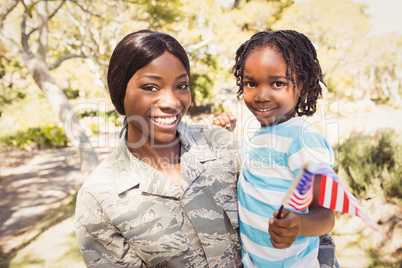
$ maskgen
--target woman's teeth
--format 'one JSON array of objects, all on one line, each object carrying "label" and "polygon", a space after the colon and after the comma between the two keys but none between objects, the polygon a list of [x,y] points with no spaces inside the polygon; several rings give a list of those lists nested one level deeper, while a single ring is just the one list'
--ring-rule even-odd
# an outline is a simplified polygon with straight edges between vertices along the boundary
[{"label": "woman's teeth", "polygon": [[158,124],[165,125],[169,125],[176,121],[176,116],[172,116],[174,117],[154,117],[153,120]]}]

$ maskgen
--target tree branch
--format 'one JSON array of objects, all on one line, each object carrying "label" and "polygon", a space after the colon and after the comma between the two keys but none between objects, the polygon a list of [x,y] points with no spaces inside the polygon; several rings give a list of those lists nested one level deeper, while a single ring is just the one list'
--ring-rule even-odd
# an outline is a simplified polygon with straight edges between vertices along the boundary
[{"label": "tree branch", "polygon": [[[50,21],[56,14],[60,9],[66,2],[66,0],[63,0],[61,4],[53,11],[53,13],[48,16],[48,20]],[[37,27],[33,29],[27,34],[28,38],[32,35],[31,34],[38,30],[38,27]]]},{"label": "tree branch", "polygon": [[[3,6],[0,11],[0,28],[3,28],[3,23],[6,18],[11,11],[16,7],[19,1],[17,0],[16,0],[12,2],[10,1],[7,3],[1,5]],[[5,5],[9,5],[10,6],[5,6]]]},{"label": "tree branch", "polygon": [[27,51],[22,47],[13,39],[9,37],[11,35],[2,28],[0,28],[0,40],[11,47],[12,48],[16,51],[23,61],[25,61],[29,58],[34,56],[33,55],[29,49]]},{"label": "tree branch", "polygon": [[241,0],[235,0],[233,5],[232,9],[238,9],[240,1]]},{"label": "tree branch", "polygon": [[51,20],[61,8],[66,2],[66,0],[63,0],[61,4],[55,9],[53,13],[49,15],[49,20]]},{"label": "tree branch", "polygon": [[21,44],[23,48],[26,52],[29,52],[30,50],[28,44],[28,36],[26,34],[26,27],[27,13],[25,8],[22,18],[21,27]]},{"label": "tree branch", "polygon": [[83,54],[68,54],[63,56],[62,56],[57,59],[53,64],[48,65],[49,70],[52,70],[60,66],[64,61],[74,58],[87,58],[89,57]]},{"label": "tree branch", "polygon": [[37,3],[37,6],[36,11],[38,15],[39,21],[39,28],[38,49],[38,56],[44,61],[46,61],[46,57],[48,41],[48,24],[49,18],[47,10],[47,2],[43,1]]},{"label": "tree branch", "polygon": [[96,14],[82,6],[82,5],[78,3],[79,2],[75,0],[71,0],[69,1],[77,5],[80,9],[86,13],[87,13],[93,16],[100,18],[102,18],[102,16],[98,14]]},{"label": "tree branch", "polygon": [[9,34],[2,28],[0,28],[0,40],[5,43],[11,46],[12,47],[16,48],[20,48],[19,44],[16,41],[9,37]]}]

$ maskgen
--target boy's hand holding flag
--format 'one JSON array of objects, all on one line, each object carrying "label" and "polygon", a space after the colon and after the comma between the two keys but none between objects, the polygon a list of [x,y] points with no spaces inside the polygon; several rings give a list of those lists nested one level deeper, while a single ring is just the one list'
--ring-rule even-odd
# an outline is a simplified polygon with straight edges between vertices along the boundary
[{"label": "boy's hand holding flag", "polygon": [[284,206],[290,206],[297,210],[304,210],[312,203],[313,195],[314,175],[321,175],[321,186],[319,194],[319,205],[329,209],[349,214],[353,216],[357,216],[361,218],[375,230],[379,232],[385,236],[385,234],[376,223],[372,221],[362,208],[355,197],[349,192],[339,179],[334,171],[326,165],[320,164],[315,171],[311,171],[311,164],[306,164],[298,174],[292,183],[286,195],[282,201],[278,214],[279,219]]}]

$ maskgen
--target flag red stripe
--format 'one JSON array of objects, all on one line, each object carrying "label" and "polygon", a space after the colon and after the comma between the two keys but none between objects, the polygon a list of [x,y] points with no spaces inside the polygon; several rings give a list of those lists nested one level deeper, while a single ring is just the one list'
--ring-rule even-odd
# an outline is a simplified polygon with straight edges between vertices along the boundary
[{"label": "flag red stripe", "polygon": [[331,198],[330,209],[333,210],[334,210],[336,206],[337,196],[338,188],[338,184],[336,183],[332,183],[332,189]]},{"label": "flag red stripe", "polygon": [[349,198],[346,193],[345,191],[344,194],[344,199],[343,208],[342,212],[345,213],[349,213]]},{"label": "flag red stripe", "polygon": [[312,189],[309,189],[307,193],[303,195],[299,195],[296,193],[293,194],[292,199],[303,200],[307,199],[308,197],[309,199],[312,194]]},{"label": "flag red stripe", "polygon": [[324,195],[325,195],[326,180],[326,176],[324,175],[322,175],[321,180],[320,192],[319,197],[319,205],[323,206],[325,197]]},{"label": "flag red stripe", "polygon": [[302,199],[295,199],[293,195],[292,199],[291,197],[291,201],[295,204],[299,206],[301,205],[305,205],[306,204],[307,206],[311,204],[308,203],[312,200],[312,195],[309,195]]},{"label": "flag red stripe", "polygon": [[311,199],[309,198],[308,198],[301,200],[296,200],[292,198],[291,201],[292,199],[293,203],[296,203],[294,204],[301,206],[299,205],[304,205],[306,203]]}]

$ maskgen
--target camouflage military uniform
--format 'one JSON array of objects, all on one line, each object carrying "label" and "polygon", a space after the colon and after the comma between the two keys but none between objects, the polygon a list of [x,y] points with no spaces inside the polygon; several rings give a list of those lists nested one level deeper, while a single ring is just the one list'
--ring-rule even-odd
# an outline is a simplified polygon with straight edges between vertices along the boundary
[{"label": "camouflage military uniform", "polygon": [[200,126],[189,126],[182,122],[179,126],[179,135],[181,143],[181,186],[179,187],[150,166],[134,157],[127,148],[124,134],[120,140],[117,150],[98,166],[79,191],[76,209],[76,231],[78,243],[87,267],[94,267],[232,267],[241,267],[241,248],[238,235],[237,195],[236,184],[240,167],[240,154],[238,142],[231,133],[221,128]]}]

